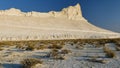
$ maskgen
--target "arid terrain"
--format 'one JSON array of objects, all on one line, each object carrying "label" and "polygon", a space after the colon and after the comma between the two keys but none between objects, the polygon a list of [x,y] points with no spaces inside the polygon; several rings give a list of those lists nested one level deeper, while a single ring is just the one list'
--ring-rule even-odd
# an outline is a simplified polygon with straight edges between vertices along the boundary
[{"label": "arid terrain", "polygon": [[56,40],[38,41],[6,41],[0,42],[0,61],[1,65],[0,66],[4,68],[40,68],[119,68],[120,60],[119,61],[120,53],[120,39],[80,39],[78,40]]},{"label": "arid terrain", "polygon": [[120,62],[120,58],[119,60],[120,54],[120,33],[110,31],[93,25],[82,16],[81,6],[78,4],[74,6],[70,6],[67,8],[65,8],[58,12],[54,11],[51,11],[47,13],[35,12],[36,11],[28,12],[22,12],[21,10],[13,8],[6,10],[0,10],[0,68],[119,68]]}]

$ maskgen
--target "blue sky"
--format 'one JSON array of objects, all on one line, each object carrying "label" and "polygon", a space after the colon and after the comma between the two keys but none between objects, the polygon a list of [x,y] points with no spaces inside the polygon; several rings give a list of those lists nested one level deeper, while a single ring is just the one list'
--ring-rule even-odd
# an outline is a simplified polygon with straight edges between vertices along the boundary
[{"label": "blue sky", "polygon": [[74,4],[80,3],[82,8],[83,15],[88,21],[97,26],[111,30],[115,31],[120,32],[120,0],[0,0],[0,10],[3,10],[11,8],[16,8],[20,9],[25,12],[32,11],[48,12],[49,11],[59,11],[63,8],[67,7],[71,5],[76,5]]}]

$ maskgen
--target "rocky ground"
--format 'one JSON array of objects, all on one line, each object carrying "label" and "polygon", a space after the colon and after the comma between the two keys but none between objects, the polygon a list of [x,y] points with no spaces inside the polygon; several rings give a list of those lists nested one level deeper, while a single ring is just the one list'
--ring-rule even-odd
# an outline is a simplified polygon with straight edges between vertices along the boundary
[{"label": "rocky ground", "polygon": [[22,64],[20,63],[23,59],[30,58],[35,58],[40,59],[44,62],[42,64],[37,66],[38,67],[33,67],[36,68],[120,68],[119,65],[120,65],[120,61],[119,57],[120,55],[120,51],[117,51],[115,47],[117,46],[113,43],[106,43],[105,45],[109,47],[109,49],[110,49],[115,53],[116,57],[114,58],[107,57],[103,47],[97,47],[93,45],[88,44],[84,44],[84,47],[79,47],[79,48],[75,46],[78,46],[78,44],[70,43],[66,43],[64,47],[61,49],[67,49],[71,51],[70,53],[66,54],[65,53],[64,59],[56,59],[50,58],[49,53],[50,55],[51,49],[35,50],[25,50],[17,48],[15,47],[17,46],[1,46],[0,51],[1,49],[0,54],[0,63],[1,67],[0,68],[22,68]]},{"label": "rocky ground", "polygon": [[[104,52],[103,49],[104,48],[98,48],[90,47],[86,47],[86,49],[81,50],[77,49],[79,50],[73,49],[71,49],[73,53],[69,55],[68,55],[66,60],[62,60],[56,61],[52,64],[54,65],[50,65],[50,68],[120,68],[119,65],[120,64],[119,55],[120,52],[119,51],[115,51],[117,54],[117,58],[112,59],[114,58],[108,58],[106,57]],[[95,59],[102,60],[106,60],[105,63],[96,62],[90,61],[87,59],[92,59],[95,57],[93,56],[98,56],[100,57]]]}]

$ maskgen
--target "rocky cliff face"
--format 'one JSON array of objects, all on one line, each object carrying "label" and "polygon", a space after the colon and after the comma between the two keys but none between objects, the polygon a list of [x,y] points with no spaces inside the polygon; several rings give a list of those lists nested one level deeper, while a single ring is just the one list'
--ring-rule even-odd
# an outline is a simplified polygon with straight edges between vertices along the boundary
[{"label": "rocky cliff face", "polygon": [[82,13],[81,9],[80,4],[78,4],[74,6],[70,6],[67,8],[62,9],[62,11],[58,12],[53,12],[55,11],[49,12],[55,17],[66,17],[71,20],[81,20],[85,18],[82,17]]},{"label": "rocky cliff face", "polygon": [[78,4],[74,6],[70,6],[67,8],[62,9],[62,11],[58,12],[52,11],[48,13],[44,13],[36,12],[35,11],[24,13],[26,12],[21,12],[21,10],[13,8],[6,10],[2,10],[0,11],[0,15],[5,15],[18,16],[24,16],[37,17],[60,17],[64,18],[62,17],[67,18],[71,20],[81,20],[85,18],[82,17],[82,13],[81,8],[79,4]]}]

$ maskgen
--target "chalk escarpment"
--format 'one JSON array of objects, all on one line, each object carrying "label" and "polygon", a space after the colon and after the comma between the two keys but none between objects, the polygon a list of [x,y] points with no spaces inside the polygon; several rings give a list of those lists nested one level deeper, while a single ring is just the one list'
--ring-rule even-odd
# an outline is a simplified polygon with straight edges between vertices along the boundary
[{"label": "chalk escarpment", "polygon": [[65,19],[65,17],[72,20],[79,20],[83,19],[82,14],[81,8],[79,4],[75,5],[77,6],[71,6],[67,8],[64,8],[63,10],[59,12],[51,11],[47,13],[42,13],[33,11],[31,12],[22,12],[21,10],[13,8],[6,10],[2,10],[0,11],[0,15],[5,15],[18,16],[22,16],[35,17],[64,17]]},{"label": "chalk escarpment", "polygon": [[107,30],[97,27],[89,23],[82,15],[81,7],[78,3],[77,5],[62,9],[63,10],[58,12],[52,11],[51,11],[47,13],[35,12],[36,11],[28,12],[22,12],[21,10],[13,8],[6,10],[0,10],[0,41],[13,40],[52,40],[69,39],[88,39],[98,38],[96,39],[103,38],[119,38],[120,36],[120,34]]}]

